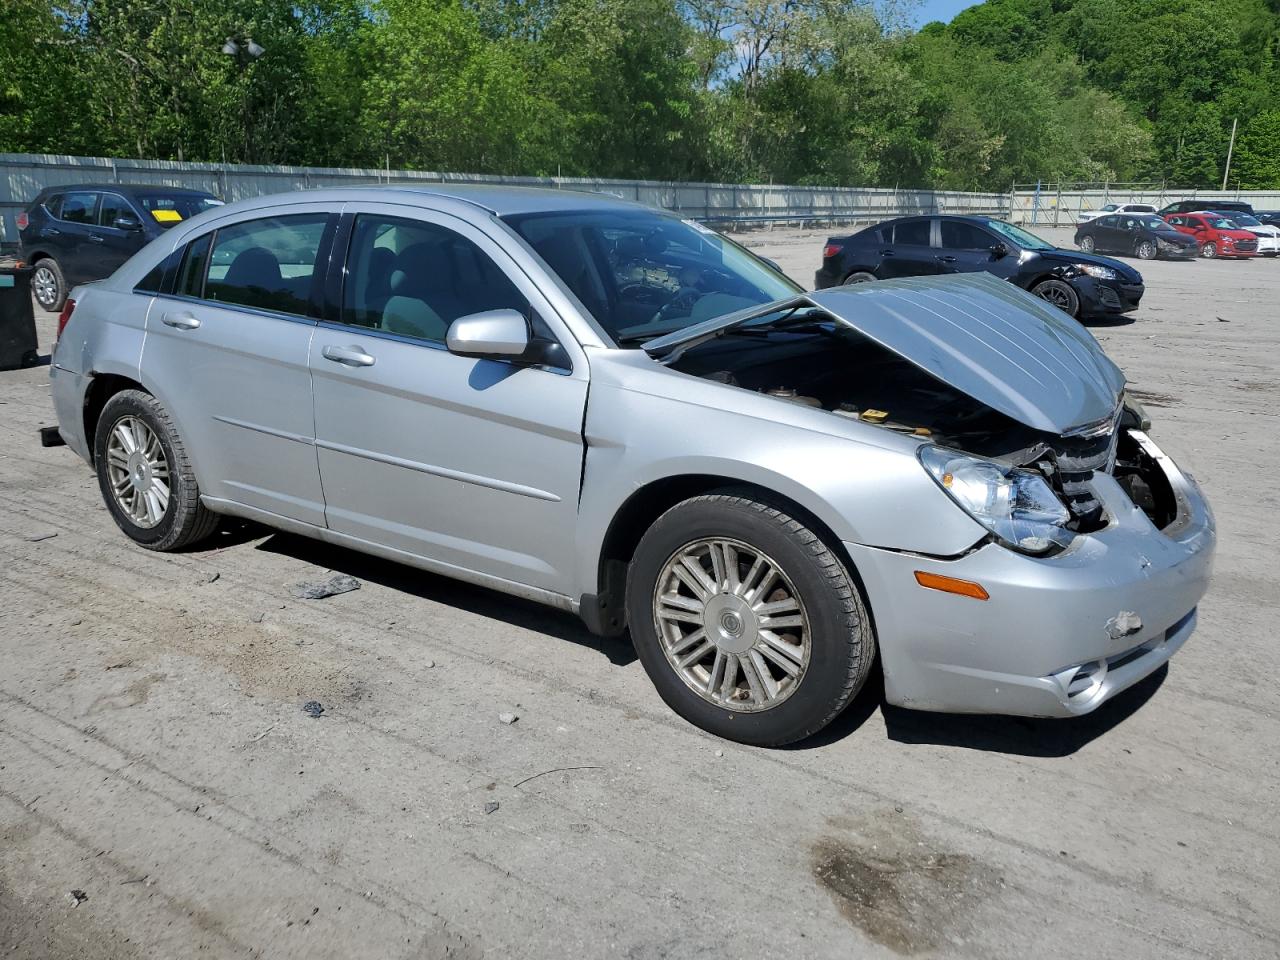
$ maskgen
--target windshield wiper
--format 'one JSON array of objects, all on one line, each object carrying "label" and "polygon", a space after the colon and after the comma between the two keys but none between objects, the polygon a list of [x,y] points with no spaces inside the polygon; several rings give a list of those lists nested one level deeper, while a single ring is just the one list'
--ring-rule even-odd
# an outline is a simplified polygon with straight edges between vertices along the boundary
[{"label": "windshield wiper", "polygon": [[819,332],[828,332],[826,325],[829,320],[829,315],[821,309],[796,306],[777,319],[764,323],[753,324],[749,323],[730,327],[720,331],[720,335],[766,336],[774,332],[813,329]]}]

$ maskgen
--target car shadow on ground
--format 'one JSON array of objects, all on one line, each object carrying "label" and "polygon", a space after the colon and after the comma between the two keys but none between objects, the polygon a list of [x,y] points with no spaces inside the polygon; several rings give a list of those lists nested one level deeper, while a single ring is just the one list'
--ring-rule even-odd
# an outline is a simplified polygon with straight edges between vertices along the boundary
[{"label": "car shadow on ground", "polygon": [[232,523],[225,535],[228,539],[209,541],[213,547],[230,546],[269,534],[256,548],[296,559],[423,599],[541,633],[597,651],[616,666],[626,666],[637,659],[629,638],[602,638],[591,634],[576,616],[541,604],[352,550],[293,534],[271,531],[255,524],[244,524],[242,530]]},{"label": "car shadow on ground", "polygon": [[1079,321],[1086,327],[1112,328],[1133,325],[1138,318],[1131,314],[1101,316],[1084,318]]}]

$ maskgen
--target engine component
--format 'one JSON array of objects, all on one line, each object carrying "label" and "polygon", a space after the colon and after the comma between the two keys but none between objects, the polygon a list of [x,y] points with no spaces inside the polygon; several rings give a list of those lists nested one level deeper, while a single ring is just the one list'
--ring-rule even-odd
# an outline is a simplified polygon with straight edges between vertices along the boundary
[{"label": "engine component", "polygon": [[783,387],[777,387],[765,391],[768,395],[793,402],[803,405],[813,407],[821,407],[820,401],[816,398],[798,395],[797,391],[793,388]]}]

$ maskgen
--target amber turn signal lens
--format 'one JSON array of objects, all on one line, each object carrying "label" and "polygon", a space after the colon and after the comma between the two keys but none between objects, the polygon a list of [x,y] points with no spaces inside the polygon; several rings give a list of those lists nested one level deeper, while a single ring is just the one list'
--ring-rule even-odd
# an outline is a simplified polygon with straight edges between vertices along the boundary
[{"label": "amber turn signal lens", "polygon": [[914,575],[918,584],[924,587],[985,601],[990,598],[988,592],[978,583],[922,571],[915,571]]}]

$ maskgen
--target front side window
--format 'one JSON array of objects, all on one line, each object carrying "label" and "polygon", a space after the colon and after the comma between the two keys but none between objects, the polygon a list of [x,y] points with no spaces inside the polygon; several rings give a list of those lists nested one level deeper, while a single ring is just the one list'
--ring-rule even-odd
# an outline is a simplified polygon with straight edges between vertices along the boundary
[{"label": "front side window", "polygon": [[1103,227],[1110,228],[1114,228],[1118,226],[1119,218],[1115,216],[1102,217],[1100,222]]},{"label": "front side window", "polygon": [[300,315],[308,314],[317,258],[329,215],[320,213],[272,217],[235,224],[217,230],[214,236],[203,297],[217,302]]},{"label": "front side window", "polygon": [[926,219],[899,222],[894,229],[894,243],[899,244],[930,246],[930,221]]},{"label": "front side window", "polygon": [[619,346],[634,347],[646,340],[736,311],[796,295],[801,288],[741,247],[702,225],[653,211],[621,207],[510,216],[504,219],[581,303],[604,332]]},{"label": "front side window", "polygon": [[358,215],[355,222],[349,249],[343,297],[343,321],[348,324],[433,342],[444,342],[451,322],[457,318],[484,311],[509,308],[529,316],[529,303],[497,264],[472,241],[450,229],[428,222],[375,215]]},{"label": "front side window", "polygon": [[114,225],[115,220],[121,217],[135,218],[134,212],[124,198],[116,194],[104,193],[102,197],[97,219],[98,225],[110,227]]},{"label": "front side window", "polygon": [[94,223],[98,195],[94,193],[69,193],[64,196],[59,216],[61,220],[69,222],[90,224]]},{"label": "front side window", "polygon": [[1012,241],[1020,247],[1029,250],[1051,250],[1056,249],[1053,245],[1028,231],[1005,221],[992,219],[984,221],[986,226]]},{"label": "front side window", "polygon": [[976,251],[989,250],[997,241],[984,231],[968,223],[961,221],[942,220],[940,224],[942,248]]}]

